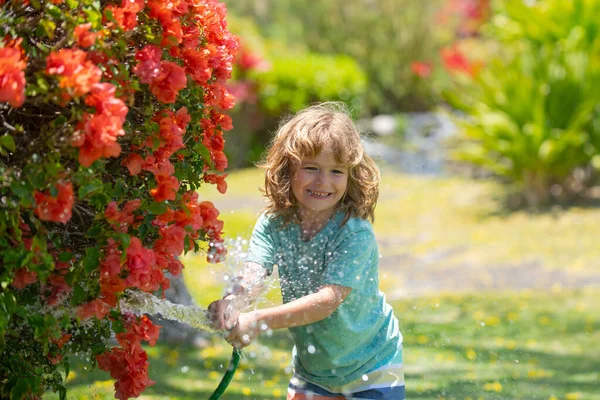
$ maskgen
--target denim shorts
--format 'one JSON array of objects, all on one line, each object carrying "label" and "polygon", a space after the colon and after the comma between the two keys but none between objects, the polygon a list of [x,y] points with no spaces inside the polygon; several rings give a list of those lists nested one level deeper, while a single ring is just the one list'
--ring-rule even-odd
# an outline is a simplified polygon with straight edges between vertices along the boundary
[{"label": "denim shorts", "polygon": [[288,392],[303,394],[310,400],[311,395],[335,397],[336,396],[343,396],[347,400],[369,399],[376,400],[405,400],[405,385],[379,388],[373,388],[363,391],[349,394],[343,393],[332,393],[318,386],[306,381],[302,381],[297,384],[291,383],[288,387]]}]

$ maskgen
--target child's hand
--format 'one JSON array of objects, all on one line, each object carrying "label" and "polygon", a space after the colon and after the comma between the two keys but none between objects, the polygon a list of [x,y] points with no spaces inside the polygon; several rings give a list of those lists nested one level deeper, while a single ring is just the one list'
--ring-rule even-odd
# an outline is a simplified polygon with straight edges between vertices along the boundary
[{"label": "child's hand", "polygon": [[237,322],[225,338],[227,342],[237,349],[243,348],[249,345],[256,337],[259,333],[260,329],[253,313],[240,313]]},{"label": "child's hand", "polygon": [[231,303],[233,294],[223,299],[212,302],[208,307],[208,315],[216,329],[225,330],[230,330],[235,324],[238,318],[240,311],[234,308],[229,306]]}]

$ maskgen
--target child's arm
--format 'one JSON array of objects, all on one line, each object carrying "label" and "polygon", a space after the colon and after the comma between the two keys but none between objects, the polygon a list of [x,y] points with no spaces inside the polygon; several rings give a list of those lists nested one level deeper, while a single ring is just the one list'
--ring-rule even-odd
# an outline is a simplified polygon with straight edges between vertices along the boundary
[{"label": "child's arm", "polygon": [[[264,282],[267,271],[260,264],[249,262],[244,264],[244,268],[240,275],[232,279],[231,283],[227,289],[227,295],[222,299],[212,302],[208,308],[209,313],[217,329],[230,329],[235,323],[241,310],[246,308],[250,304],[260,295],[264,286]],[[232,307],[229,307],[231,303]]]},{"label": "child's arm", "polygon": [[237,348],[247,347],[260,330],[288,328],[311,324],[322,320],[330,316],[340,305],[352,289],[347,287],[335,285],[324,285],[316,292],[282,305],[270,308],[240,314],[237,323],[226,338],[228,342]]}]

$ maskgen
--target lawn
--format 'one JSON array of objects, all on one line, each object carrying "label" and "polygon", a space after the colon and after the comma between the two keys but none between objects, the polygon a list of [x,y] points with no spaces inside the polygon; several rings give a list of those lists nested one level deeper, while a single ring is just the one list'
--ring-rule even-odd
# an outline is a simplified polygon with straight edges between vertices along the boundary
[{"label": "lawn", "polygon": [[[600,290],[561,290],[549,292],[485,293],[404,299],[393,303],[404,333],[407,392],[408,399],[581,399],[600,400],[600,313]],[[157,385],[148,388],[141,399],[208,399],[225,370],[231,349],[223,341],[215,337],[214,345],[203,349],[181,348],[166,346],[147,347],[151,362],[150,375]],[[248,347],[235,377],[223,399],[282,399],[290,376],[290,340],[282,330]],[[88,372],[77,369],[69,377],[69,399],[112,399],[112,381],[101,371]]]},{"label": "lawn", "polygon": [[[556,285],[550,290],[523,290],[448,292],[409,298],[395,295],[392,302],[404,333],[407,394],[408,399],[595,399],[600,400],[600,294],[600,288],[570,288],[565,285]],[[494,183],[453,178],[428,178],[407,176],[384,170],[381,194],[375,226],[384,259],[405,254],[419,258],[446,251],[450,255],[440,259],[435,268],[442,269],[465,265],[487,268],[498,264],[519,266],[525,262],[535,260],[546,269],[580,277],[596,273],[600,254],[596,241],[599,233],[600,210],[574,208],[538,214],[504,212],[497,200],[501,189]],[[181,348],[165,345],[147,348],[151,360],[150,375],[157,383],[143,394],[142,398],[206,399],[216,386],[226,367],[231,350],[223,340],[216,337],[212,345],[203,349]],[[290,340],[285,332],[277,332],[249,347],[224,399],[283,399],[290,374]],[[229,191],[224,197],[208,186],[200,192],[203,199],[213,201],[222,212],[226,233],[237,245],[248,238],[262,202],[258,189],[262,181],[260,171],[250,169],[232,174],[228,179]],[[221,294],[224,284],[223,275],[237,265],[209,266],[198,253],[184,257],[185,279],[192,294],[202,308]],[[75,366],[68,379],[69,399],[112,398],[112,382],[103,371],[85,371]],[[397,293],[400,283],[383,280],[382,288],[387,294]],[[270,304],[279,302],[275,284],[265,301]]]}]

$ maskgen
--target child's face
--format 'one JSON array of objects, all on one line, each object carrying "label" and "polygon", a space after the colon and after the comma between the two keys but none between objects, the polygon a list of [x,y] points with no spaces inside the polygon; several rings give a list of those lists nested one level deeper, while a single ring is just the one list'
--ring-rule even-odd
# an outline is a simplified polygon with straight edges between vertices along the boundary
[{"label": "child's face", "polygon": [[295,172],[292,179],[291,188],[293,194],[297,200],[298,206],[305,215],[312,216],[329,217],[333,212],[337,204],[342,198],[347,189],[348,179],[348,168],[338,163],[330,150],[325,149],[313,158],[304,158]]}]

